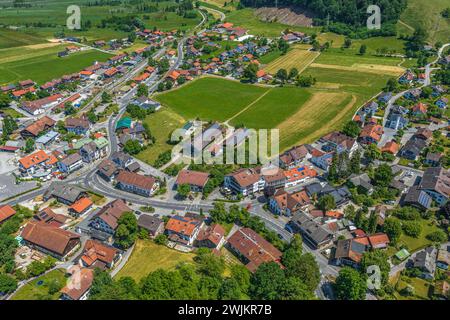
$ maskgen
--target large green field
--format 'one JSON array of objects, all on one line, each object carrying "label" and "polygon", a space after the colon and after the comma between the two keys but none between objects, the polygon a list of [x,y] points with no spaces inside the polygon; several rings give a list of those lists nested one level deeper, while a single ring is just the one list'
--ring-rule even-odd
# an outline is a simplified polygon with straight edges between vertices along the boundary
[{"label": "large green field", "polygon": [[57,46],[26,48],[20,47],[0,50],[0,84],[15,82],[20,80],[31,79],[40,84],[44,83],[55,78],[61,77],[63,75],[81,71],[83,68],[92,64],[96,61],[106,61],[111,55],[93,50],[84,51],[72,54],[67,57],[61,58],[57,57],[57,52],[63,50],[65,46]]},{"label": "large green field", "polygon": [[203,120],[209,120],[226,121],[254,101],[268,90],[267,88],[243,84],[235,81],[230,81],[219,78],[205,77],[207,78],[201,78],[169,92],[157,95],[155,98],[164,105],[169,106],[183,117],[187,119],[194,119],[198,117]]},{"label": "large green field", "polygon": [[137,281],[138,281],[150,273],[160,268],[165,270],[169,270],[175,268],[180,263],[186,262],[187,263],[193,262],[194,253],[184,253],[168,248],[165,246],[156,244],[152,241],[148,240],[138,240],[131,256],[125,266],[118,273],[115,277],[119,279],[126,276],[131,277]]}]

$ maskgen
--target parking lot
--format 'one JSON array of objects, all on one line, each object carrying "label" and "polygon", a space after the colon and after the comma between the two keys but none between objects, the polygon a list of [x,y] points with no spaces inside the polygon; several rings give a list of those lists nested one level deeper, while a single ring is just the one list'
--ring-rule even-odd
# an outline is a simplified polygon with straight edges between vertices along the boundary
[{"label": "parking lot", "polygon": [[16,185],[16,180],[13,174],[11,173],[6,173],[0,174],[0,202],[7,198],[21,194],[26,192],[32,189],[37,187],[37,181],[21,182]]}]

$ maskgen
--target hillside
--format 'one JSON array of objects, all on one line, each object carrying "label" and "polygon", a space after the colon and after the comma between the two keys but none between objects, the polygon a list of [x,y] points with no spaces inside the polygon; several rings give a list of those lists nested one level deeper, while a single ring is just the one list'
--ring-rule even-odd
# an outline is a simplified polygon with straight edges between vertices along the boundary
[{"label": "hillside", "polygon": [[427,30],[429,34],[429,40],[433,43],[438,41],[447,42],[450,40],[450,19],[444,19],[440,14],[442,10],[450,6],[450,1],[446,0],[408,0],[408,5],[407,7],[401,16],[399,25],[403,23],[403,27],[406,25],[416,29],[419,26],[423,26],[425,30]]}]

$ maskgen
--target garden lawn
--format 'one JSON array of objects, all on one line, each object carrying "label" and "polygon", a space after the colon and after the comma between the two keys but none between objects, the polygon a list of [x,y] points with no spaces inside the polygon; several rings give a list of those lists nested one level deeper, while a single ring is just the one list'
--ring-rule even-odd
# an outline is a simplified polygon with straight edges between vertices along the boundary
[{"label": "garden lawn", "polygon": [[[51,281],[55,280],[59,281],[62,285],[66,285],[66,277],[64,271],[60,269],[55,269],[47,274],[36,279],[27,284],[18,290],[12,298],[12,300],[39,300],[40,298],[48,295],[48,289],[47,284]],[[57,300],[61,294],[58,292],[51,296],[52,300]],[[40,285],[36,284],[41,281],[44,282]]]},{"label": "garden lawn", "polygon": [[198,117],[203,120],[208,120],[225,121],[233,116],[254,101],[268,90],[267,88],[244,84],[219,78],[209,77],[203,77],[187,84],[177,89],[164,93],[156,95],[154,98],[164,105],[170,107],[186,119],[194,119]]},{"label": "garden lawn", "polygon": [[149,146],[143,151],[137,155],[137,158],[147,163],[152,164],[157,159],[159,154],[172,149],[173,146],[168,144],[169,139],[171,134],[175,129],[182,128],[186,122],[185,119],[171,109],[163,106],[161,109],[154,113],[149,115],[145,118],[144,122],[148,124],[152,134],[156,140],[154,145]]},{"label": "garden lawn", "polygon": [[[428,300],[429,298],[430,288],[432,285],[427,281],[423,279],[417,278],[408,278],[399,276],[400,277],[396,285],[395,284],[396,291],[393,295],[399,300],[415,300],[419,299]],[[403,296],[400,294],[401,290],[407,287],[410,284],[414,289],[414,296]]]},{"label": "garden lawn", "polygon": [[410,237],[402,234],[397,244],[397,248],[399,248],[403,245],[406,245],[408,252],[412,253],[420,249],[432,244],[432,242],[426,238],[427,235],[439,229],[437,226],[431,224],[429,220],[422,219],[418,222],[420,222],[422,226],[422,231],[419,237],[417,238]]},{"label": "garden lawn", "polygon": [[165,246],[155,244],[153,241],[147,240],[138,240],[131,256],[126,264],[115,277],[118,279],[128,276],[138,281],[152,272],[158,269],[170,270],[175,268],[180,263],[184,262],[189,263],[193,262],[194,254],[180,252]]}]

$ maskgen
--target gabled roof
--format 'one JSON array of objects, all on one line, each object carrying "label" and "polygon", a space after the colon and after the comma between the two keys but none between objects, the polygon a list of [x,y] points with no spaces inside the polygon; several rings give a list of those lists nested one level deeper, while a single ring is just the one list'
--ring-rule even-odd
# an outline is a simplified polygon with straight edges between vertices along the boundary
[{"label": "gabled roof", "polygon": [[98,260],[106,264],[112,264],[114,261],[114,259],[118,252],[118,250],[112,247],[103,244],[95,240],[87,240],[83,251],[83,255],[81,258],[82,260],[88,267],[94,265]]},{"label": "gabled roof", "polygon": [[145,190],[151,190],[156,182],[156,179],[150,176],[146,176],[140,175],[136,173],[123,170],[122,171],[121,170],[116,178],[117,183],[118,182],[127,185],[132,185]]},{"label": "gabled roof", "polygon": [[43,150],[39,150],[32,154],[19,159],[19,163],[24,167],[22,168],[28,169],[32,167],[33,166],[38,165],[48,160],[49,160],[49,156]]},{"label": "gabled roof", "polygon": [[249,228],[242,228],[237,231],[228,239],[228,243],[241,255],[245,257],[249,262],[245,265],[252,273],[263,263],[273,261],[279,263],[282,255],[282,253],[265,239],[253,230]]},{"label": "gabled roof", "polygon": [[213,224],[212,226],[208,226],[208,227],[200,231],[198,235],[196,240],[199,241],[203,241],[208,240],[214,244],[215,246],[219,245],[220,241],[224,238],[225,232],[225,230],[221,225],[217,224]]},{"label": "gabled roof", "polygon": [[187,170],[181,170],[178,175],[176,182],[177,185],[186,184],[193,185],[202,188],[205,186],[209,178],[209,174],[204,172],[195,171]]},{"label": "gabled roof", "polygon": [[126,204],[122,199],[118,199],[109,203],[102,208],[96,215],[96,217],[102,220],[114,230],[118,227],[118,220],[124,213],[129,212],[133,212]]},{"label": "gabled roof", "polygon": [[182,234],[191,237],[195,230],[201,225],[201,221],[198,220],[193,218],[175,215],[175,216],[171,217],[167,223],[165,228],[169,231],[179,234]]},{"label": "gabled roof", "polygon": [[56,122],[48,116],[44,116],[33,123],[26,127],[23,131],[26,131],[30,133],[34,136],[36,137],[37,136],[48,128],[54,126]]},{"label": "gabled roof", "polygon": [[68,286],[68,285],[61,289],[61,293],[65,294],[73,300],[79,300],[90,288],[92,284],[94,277],[94,270],[86,268],[81,269],[79,274],[77,273],[72,276],[73,277],[77,276],[77,280],[72,281],[77,281],[77,285]]},{"label": "gabled roof", "polygon": [[9,205],[3,205],[5,206],[0,206],[0,224],[8,219],[13,216],[16,212],[14,208],[13,208]]},{"label": "gabled roof", "polygon": [[23,230],[21,234],[24,240],[30,242],[43,248],[59,255],[63,255],[70,241],[80,239],[80,235],[55,227],[46,224],[41,222],[30,221]]},{"label": "gabled roof", "polygon": [[88,198],[83,197],[77,201],[71,206],[69,208],[77,213],[81,213],[93,205],[93,202]]}]

